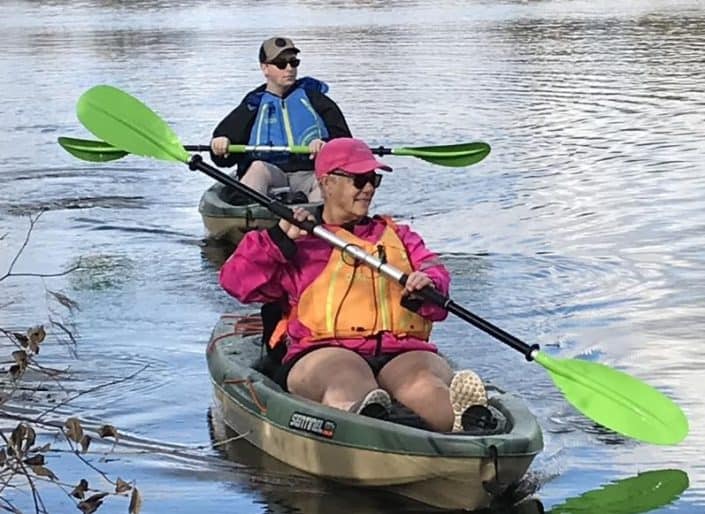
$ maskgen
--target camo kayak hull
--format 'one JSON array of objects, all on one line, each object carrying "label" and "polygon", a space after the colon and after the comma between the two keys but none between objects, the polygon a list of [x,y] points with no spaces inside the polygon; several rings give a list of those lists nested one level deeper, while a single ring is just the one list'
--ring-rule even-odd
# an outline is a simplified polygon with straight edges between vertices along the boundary
[{"label": "camo kayak hull", "polygon": [[[267,208],[257,203],[240,203],[235,195],[220,183],[215,183],[204,192],[199,202],[199,209],[206,232],[207,237],[236,245],[248,231],[267,228],[272,226],[280,219]],[[319,204],[311,203],[295,204],[312,210]]]},{"label": "camo kayak hull", "polygon": [[320,477],[351,485],[383,489],[435,507],[447,509],[475,509],[488,507],[493,496],[521,479],[535,457],[543,448],[541,431],[536,419],[518,398],[490,387],[490,405],[501,421],[500,428],[486,433],[440,433],[405,424],[366,417],[332,408],[286,393],[270,378],[252,367],[260,354],[261,321],[258,316],[247,317],[223,315],[215,328],[206,352],[217,404],[227,425],[257,448],[292,467]]}]

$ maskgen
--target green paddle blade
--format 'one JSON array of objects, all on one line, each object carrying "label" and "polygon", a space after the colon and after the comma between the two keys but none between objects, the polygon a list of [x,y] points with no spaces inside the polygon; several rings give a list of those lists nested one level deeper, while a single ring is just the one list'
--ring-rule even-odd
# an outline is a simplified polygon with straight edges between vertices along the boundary
[{"label": "green paddle blade", "polygon": [[689,487],[689,479],[687,474],[680,470],[658,470],[641,473],[634,477],[627,478],[583,494],[578,497],[568,499],[562,503],[551,508],[550,514],[595,514],[599,513],[620,514],[637,514],[649,512],[673,502]]},{"label": "green paddle blade", "polygon": [[86,140],[67,137],[58,137],[58,143],[68,152],[79,159],[92,162],[107,162],[119,159],[128,155],[128,153],[102,141]]},{"label": "green paddle blade", "polygon": [[666,396],[650,386],[624,373],[598,363],[575,359],[555,359],[541,352],[537,352],[533,359],[548,370],[553,382],[564,394],[567,400],[577,409],[598,423],[620,434],[650,443],[666,445],[675,444],[683,440],[688,433],[688,422],[682,410]]},{"label": "green paddle blade", "polygon": [[392,149],[392,154],[400,156],[413,156],[434,164],[451,167],[460,167],[472,165],[484,159],[490,152],[490,148],[489,144],[482,142],[473,142],[448,145],[417,147],[406,147]]},{"label": "green paddle blade", "polygon": [[107,85],[99,85],[88,90],[79,98],[77,106],[77,115],[82,124],[96,136],[114,146],[129,153],[168,161],[189,162],[190,156],[176,135],[162,119],[137,99],[118,89]]}]

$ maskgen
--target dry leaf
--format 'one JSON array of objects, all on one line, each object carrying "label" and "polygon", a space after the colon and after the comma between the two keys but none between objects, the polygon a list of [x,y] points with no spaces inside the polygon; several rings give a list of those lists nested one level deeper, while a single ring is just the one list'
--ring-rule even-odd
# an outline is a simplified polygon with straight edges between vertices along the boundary
[{"label": "dry leaf", "polygon": [[129,514],[139,514],[141,510],[142,504],[142,499],[140,494],[137,488],[134,488],[132,492],[129,506],[128,510]]},{"label": "dry leaf", "polygon": [[86,479],[81,479],[70,494],[75,497],[79,499],[84,499],[86,493],[88,489],[88,483]]},{"label": "dry leaf", "polygon": [[118,494],[124,493],[132,489],[131,485],[120,478],[118,477],[116,484],[115,492]]},{"label": "dry leaf", "polygon": [[22,369],[22,371],[27,368],[28,362],[28,358],[27,353],[23,350],[17,350],[12,352],[12,356],[15,361]]},{"label": "dry leaf", "polygon": [[79,443],[83,436],[83,429],[79,420],[74,417],[70,417],[72,418],[67,419],[65,423],[67,437],[77,443]]},{"label": "dry leaf", "polygon": [[7,456],[6,452],[4,448],[3,448],[1,449],[0,450],[0,468],[4,467],[5,464],[7,460]]},{"label": "dry leaf", "polygon": [[10,439],[11,445],[15,448],[20,449],[22,442],[26,436],[28,426],[24,423],[21,422],[14,428],[11,434]]},{"label": "dry leaf", "polygon": [[34,443],[36,439],[36,434],[33,428],[24,422],[21,422],[16,426],[11,435],[10,439],[12,447],[21,455],[27,452],[27,451]]},{"label": "dry leaf", "polygon": [[118,432],[116,428],[112,425],[104,425],[99,428],[98,433],[101,438],[109,437],[113,437],[117,442],[118,436]]},{"label": "dry leaf", "polygon": [[38,466],[31,466],[32,471],[38,476],[42,476],[47,477],[52,480],[57,480],[58,478],[50,469],[44,466],[36,465]]},{"label": "dry leaf", "polygon": [[29,450],[34,444],[36,440],[36,433],[34,429],[30,426],[28,425],[27,433],[27,437],[26,439],[24,448],[25,452]]},{"label": "dry leaf", "polygon": [[9,369],[9,372],[11,376],[14,381],[18,380],[24,371],[19,365],[15,364],[16,365],[12,365]]},{"label": "dry leaf", "polygon": [[23,462],[26,464],[32,466],[40,466],[44,465],[45,461],[44,456],[40,454],[39,454],[26,458]]},{"label": "dry leaf", "polygon": [[89,446],[91,442],[91,438],[88,434],[84,434],[80,442],[81,448],[81,452],[84,453],[87,451]]},{"label": "dry leaf", "polygon": [[13,332],[12,334],[22,347],[26,347],[29,340],[27,336],[24,334],[16,332]]},{"label": "dry leaf", "polygon": [[109,494],[104,492],[102,493],[98,493],[79,503],[78,508],[86,514],[90,514],[96,511],[102,504],[102,499]]},{"label": "dry leaf", "polygon": [[48,292],[56,298],[58,302],[68,309],[72,314],[74,309],[80,310],[78,303],[72,300],[60,292],[48,290]]},{"label": "dry leaf", "polygon": [[42,324],[38,326],[32,327],[27,331],[27,335],[30,343],[35,342],[37,345],[43,342],[46,336],[46,332]]}]

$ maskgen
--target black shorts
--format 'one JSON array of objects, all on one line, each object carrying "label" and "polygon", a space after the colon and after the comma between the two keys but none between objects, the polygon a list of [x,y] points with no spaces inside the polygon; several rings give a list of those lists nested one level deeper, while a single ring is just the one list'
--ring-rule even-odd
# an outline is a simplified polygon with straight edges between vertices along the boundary
[{"label": "black shorts", "polygon": [[[274,380],[278,384],[286,391],[289,392],[287,385],[288,374],[296,362],[306,355],[316,350],[323,348],[329,348],[335,346],[323,345],[317,345],[300,353],[295,357],[289,361],[281,365],[275,374]],[[376,377],[382,368],[394,358],[404,352],[389,353],[372,356],[360,355],[369,365],[375,377]]]}]

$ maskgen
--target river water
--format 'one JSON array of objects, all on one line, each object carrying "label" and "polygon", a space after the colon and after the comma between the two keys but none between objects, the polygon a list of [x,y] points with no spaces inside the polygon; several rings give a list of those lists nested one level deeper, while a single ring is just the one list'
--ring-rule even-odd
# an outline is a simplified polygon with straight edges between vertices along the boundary
[{"label": "river water", "polygon": [[[705,326],[705,210],[705,4],[699,0],[581,1],[439,1],[313,0],[234,2],[136,0],[4,1],[0,21],[0,116],[0,237],[0,275],[5,272],[28,232],[29,215],[45,208],[14,273],[58,273],[80,263],[80,270],[50,279],[16,275],[0,282],[0,327],[19,329],[52,316],[76,332],[76,345],[57,343],[60,331],[54,327],[40,357],[43,365],[70,369],[62,388],[84,393],[52,414],[116,425],[123,435],[110,458],[101,458],[109,445],[88,456],[107,475],[135,481],[144,497],[143,512],[402,512],[399,501],[288,474],[245,448],[213,448],[210,418],[212,394],[203,352],[211,329],[223,311],[250,312],[221,291],[217,283],[218,258],[205,246],[197,202],[211,180],[178,165],[131,157],[101,165],[77,161],[56,144],[57,136],[91,137],[74,116],[76,99],[89,87],[105,82],[139,97],[168,121],[185,144],[207,144],[212,128],[261,77],[256,60],[260,40],[274,34],[287,34],[302,48],[300,73],[327,80],[355,135],[375,145],[408,146],[482,140],[493,146],[484,162],[466,169],[441,168],[407,157],[387,158],[395,168],[377,194],[374,209],[411,222],[452,271],[454,299],[508,331],[558,357],[584,357],[621,369],[666,392],[683,407],[691,424],[690,436],[677,447],[656,447],[604,434],[570,408],[543,369],[455,318],[436,326],[437,344],[460,366],[472,366],[490,381],[523,397],[544,428],[545,449],[530,469],[542,507],[559,512],[567,499],[646,471],[681,470],[691,485],[670,504],[653,512],[700,512],[705,504],[705,420],[702,343]],[[69,484],[84,476],[99,485],[101,478],[70,455],[58,453],[49,457],[50,468]],[[59,488],[42,487],[50,512],[73,512],[72,501]],[[63,293],[81,307],[70,315],[47,296],[45,288]],[[35,509],[29,492],[2,493],[27,512]],[[42,396],[18,405],[36,414],[52,404]],[[109,498],[101,512],[126,512],[127,500]],[[611,512],[637,512],[633,497],[623,499],[629,509]]]}]

